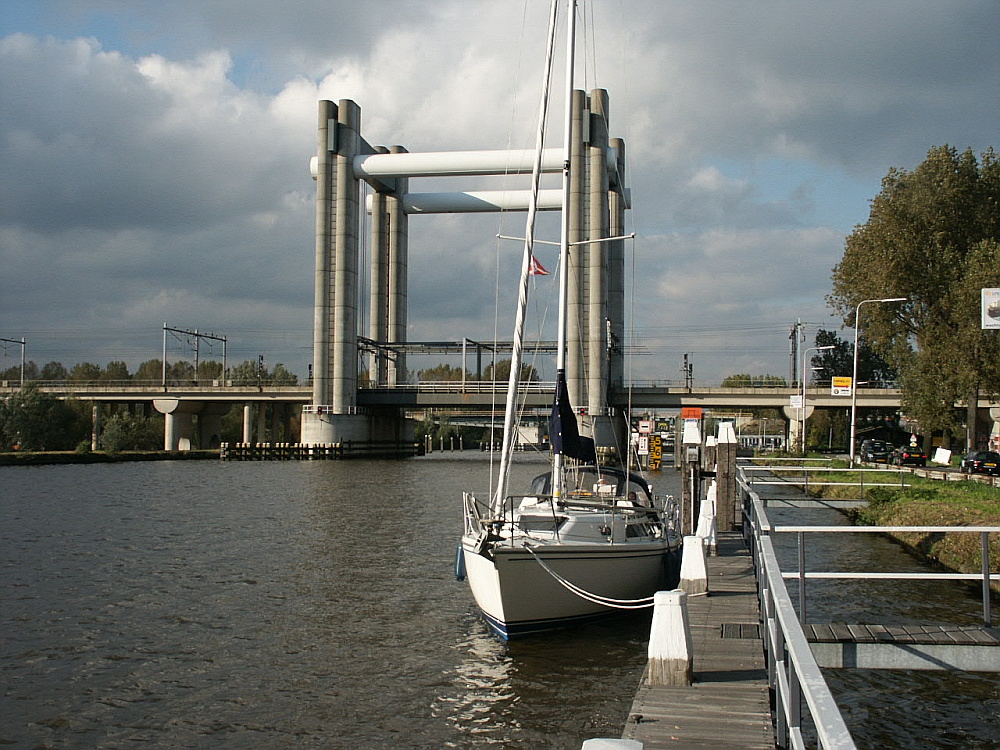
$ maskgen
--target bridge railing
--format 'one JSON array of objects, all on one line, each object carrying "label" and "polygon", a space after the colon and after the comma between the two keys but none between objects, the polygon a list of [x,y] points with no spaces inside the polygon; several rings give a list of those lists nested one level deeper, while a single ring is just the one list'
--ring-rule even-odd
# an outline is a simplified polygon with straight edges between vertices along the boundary
[{"label": "bridge railing", "polygon": [[[70,389],[78,388],[97,389],[101,388],[109,390],[138,389],[150,390],[164,387],[171,388],[197,387],[202,388],[243,388],[263,386],[268,387],[291,387],[308,385],[301,383],[291,383],[284,379],[265,378],[258,380],[245,380],[202,378],[179,379],[170,377],[165,384],[161,378],[154,379],[120,379],[64,380],[28,380],[25,385],[30,383],[41,389]],[[21,387],[20,382],[15,380],[0,381],[0,387],[17,390]]]},{"label": "bridge railing", "polygon": [[[364,390],[385,390],[431,392],[454,393],[493,393],[506,391],[508,384],[506,380],[499,380],[433,381],[421,381],[413,383],[402,383],[390,385],[378,385],[372,384],[359,386]],[[529,393],[550,393],[555,391],[555,381],[524,381],[519,384],[519,391]]]}]

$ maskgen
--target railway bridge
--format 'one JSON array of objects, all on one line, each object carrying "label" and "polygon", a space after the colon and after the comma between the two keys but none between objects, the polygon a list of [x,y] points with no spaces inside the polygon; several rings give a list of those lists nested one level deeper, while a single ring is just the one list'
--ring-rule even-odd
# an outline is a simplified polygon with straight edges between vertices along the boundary
[{"label": "railway bridge", "polygon": [[[243,441],[252,442],[255,431],[261,442],[266,429],[265,410],[270,404],[272,419],[286,421],[285,435],[291,434],[287,426],[298,413],[312,411],[313,384],[289,385],[270,384],[234,385],[221,380],[202,384],[175,384],[123,382],[78,383],[40,381],[39,390],[61,398],[71,398],[93,403],[97,430],[103,416],[113,404],[146,404],[165,414],[165,449],[176,450],[194,439],[196,422],[199,444],[208,447],[221,432],[221,418],[234,407],[243,409]],[[792,397],[803,393],[799,388],[747,387],[731,388],[697,385],[690,387],[664,382],[646,382],[609,389],[607,409],[622,412],[650,410],[668,411],[695,406],[717,412],[746,411],[767,408],[788,409],[785,415],[792,424],[796,413],[789,408]],[[472,380],[427,382],[357,388],[354,412],[367,417],[437,411],[489,413],[502,412],[506,382]],[[861,388],[856,396],[859,411],[900,408],[900,390]],[[523,383],[522,402],[540,416],[549,413],[555,388],[552,382]],[[807,387],[805,397],[810,408],[850,408],[849,398],[831,395],[830,388]],[[978,405],[982,420],[992,422],[994,431],[1000,433],[1000,404],[983,398]],[[17,390],[17,383],[0,383],[0,398]]]}]

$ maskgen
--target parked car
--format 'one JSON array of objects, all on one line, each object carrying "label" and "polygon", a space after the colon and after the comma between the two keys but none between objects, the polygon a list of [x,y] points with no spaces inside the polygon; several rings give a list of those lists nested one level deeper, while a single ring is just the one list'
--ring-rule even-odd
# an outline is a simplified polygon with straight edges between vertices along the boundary
[{"label": "parked car", "polygon": [[890,458],[890,463],[900,466],[910,464],[920,466],[926,466],[927,458],[927,454],[917,446],[907,445],[895,449]]},{"label": "parked car", "polygon": [[960,466],[960,472],[965,473],[980,473],[1000,476],[1000,453],[992,451],[974,451],[967,454],[961,459]]},{"label": "parked car", "polygon": [[887,462],[892,451],[893,447],[887,441],[872,439],[866,439],[861,444],[859,454],[861,462]]}]

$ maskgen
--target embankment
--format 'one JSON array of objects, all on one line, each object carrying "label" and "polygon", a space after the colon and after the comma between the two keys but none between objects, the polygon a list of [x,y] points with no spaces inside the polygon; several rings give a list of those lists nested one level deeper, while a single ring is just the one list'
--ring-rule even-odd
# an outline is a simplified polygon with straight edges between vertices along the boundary
[{"label": "embankment", "polygon": [[80,452],[73,451],[5,452],[0,453],[0,466],[27,466],[65,464],[82,464],[139,461],[194,460],[219,459],[219,450],[166,451],[128,451],[111,454],[102,451]]}]

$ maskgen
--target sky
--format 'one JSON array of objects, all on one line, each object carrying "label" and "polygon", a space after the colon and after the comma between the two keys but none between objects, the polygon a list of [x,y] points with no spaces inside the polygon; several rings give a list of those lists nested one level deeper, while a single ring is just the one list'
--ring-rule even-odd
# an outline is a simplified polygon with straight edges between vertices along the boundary
[{"label": "sky", "polygon": [[[307,165],[316,148],[317,100],[354,99],[362,108],[362,134],[373,145],[403,145],[410,151],[525,148],[533,146],[548,0],[380,0],[351,4],[335,0],[240,0],[4,0],[0,16],[0,338],[26,341],[26,358],[37,363],[124,360],[132,367],[163,355],[164,326],[225,336],[230,364],[263,356],[269,368],[281,363],[304,378],[311,360],[315,190]],[[808,347],[819,328],[841,329],[825,299],[847,235],[868,217],[869,204],[890,168],[914,169],[937,144],[980,152],[999,144],[1000,2],[993,0],[843,0],[818,4],[791,0],[606,0],[582,3],[576,86],[609,90],[611,135],[626,140],[631,190],[627,342],[634,352],[627,369],[634,380],[679,381],[685,353],[698,383],[715,384],[733,373],[789,375],[789,333],[802,320]],[[522,215],[412,217],[410,222],[409,341],[508,339],[520,248],[495,236],[523,232]],[[547,322],[534,334],[550,338],[552,281],[538,278],[532,305]],[[195,359],[191,338],[167,335],[168,361]],[[411,190],[480,189],[487,184],[413,180]],[[0,346],[0,371],[20,362],[20,345]],[[221,358],[220,346],[204,341],[200,357]],[[540,226],[540,238],[558,239],[550,216]],[[410,361],[415,369],[446,361],[436,356]],[[538,250],[543,265],[555,267],[554,251]],[[561,96],[552,105],[558,122]]]}]

